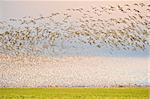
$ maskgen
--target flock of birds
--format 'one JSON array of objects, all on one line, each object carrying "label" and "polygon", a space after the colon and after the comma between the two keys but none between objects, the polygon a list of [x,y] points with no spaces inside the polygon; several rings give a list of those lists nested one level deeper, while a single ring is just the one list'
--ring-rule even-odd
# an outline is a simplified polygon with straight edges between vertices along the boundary
[{"label": "flock of birds", "polygon": [[106,48],[114,50],[131,50],[135,51],[140,50],[145,50],[149,49],[150,45],[149,41],[150,35],[150,13],[150,5],[143,3],[135,3],[133,4],[128,4],[112,6],[109,5],[105,6],[92,6],[88,9],[84,8],[75,8],[67,9],[61,12],[52,13],[48,16],[31,17],[31,16],[20,18],[22,19],[10,19],[7,21],[0,21],[0,53],[3,53],[13,55],[29,55],[33,54],[35,55],[44,54],[44,52],[49,52],[45,54],[52,54],[50,55],[56,54],[62,51],[69,50],[69,48],[76,48],[84,46],[96,47],[101,49]]}]

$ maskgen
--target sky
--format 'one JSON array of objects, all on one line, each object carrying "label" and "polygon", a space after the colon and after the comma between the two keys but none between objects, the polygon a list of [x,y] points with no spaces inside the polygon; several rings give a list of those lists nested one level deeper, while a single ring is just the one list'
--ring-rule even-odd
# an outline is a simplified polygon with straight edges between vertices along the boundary
[{"label": "sky", "polygon": [[[98,1],[99,0],[92,1],[94,0],[54,0],[56,1],[48,0],[31,0],[33,1],[28,0],[24,1],[26,0],[3,0],[1,1],[0,2],[0,20],[6,20],[10,18],[21,18],[25,16],[39,16],[41,15],[48,16],[50,13],[59,11],[63,11],[68,8],[80,8],[78,7],[88,8],[90,6],[99,4]],[[111,5],[124,4],[128,2],[128,3],[141,2],[138,0],[133,0],[135,1],[127,0],[106,0],[101,0],[101,5]],[[117,56],[122,56],[120,55],[127,56],[129,55],[134,56],[148,56],[148,52],[147,51],[145,52],[139,51],[141,52],[130,52],[114,51],[113,54]],[[102,49],[100,53],[96,53],[98,52],[98,49],[91,49],[87,50],[87,53],[92,52],[93,55],[97,55],[101,54],[106,55],[110,54],[109,51],[103,50]],[[73,54],[77,54],[81,55],[84,54],[80,52],[83,50],[79,49],[77,53],[71,53]],[[147,0],[143,1],[143,0],[140,1],[147,2],[149,1]]]},{"label": "sky", "polygon": [[101,2],[101,5],[112,5],[123,4],[128,2],[130,3],[143,1],[141,2],[148,2],[148,0],[116,0],[1,0],[0,3],[0,17],[1,19],[8,18],[16,17],[17,18],[27,16],[37,16],[41,14],[46,15],[50,14],[49,13],[58,11],[62,11],[68,8],[72,8],[85,7],[85,8],[90,6],[88,5],[95,5],[100,4],[96,2]]}]

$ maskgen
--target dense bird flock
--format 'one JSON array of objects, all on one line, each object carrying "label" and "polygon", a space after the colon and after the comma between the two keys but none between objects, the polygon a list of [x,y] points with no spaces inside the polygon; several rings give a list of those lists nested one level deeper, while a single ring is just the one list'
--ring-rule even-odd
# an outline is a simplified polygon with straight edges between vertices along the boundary
[{"label": "dense bird flock", "polygon": [[68,50],[71,48],[79,48],[85,46],[96,47],[100,49],[106,48],[114,50],[131,50],[135,51],[142,50],[144,51],[149,49],[150,45],[149,43],[150,31],[150,5],[145,3],[134,3],[132,4],[128,4],[112,6],[111,5],[99,6],[92,6],[88,9],[82,8],[75,8],[67,9],[63,11],[52,13],[48,16],[31,17],[31,16],[20,18],[22,19],[10,19],[6,21],[0,21],[0,53],[12,55],[37,55],[44,54],[44,52],[49,52],[45,54],[53,55],[58,53],[63,52],[67,49]]}]

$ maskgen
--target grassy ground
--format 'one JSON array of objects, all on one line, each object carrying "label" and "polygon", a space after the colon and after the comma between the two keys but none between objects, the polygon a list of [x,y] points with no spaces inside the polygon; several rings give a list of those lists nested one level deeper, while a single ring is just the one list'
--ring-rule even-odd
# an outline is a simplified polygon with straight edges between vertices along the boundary
[{"label": "grassy ground", "polygon": [[150,88],[0,88],[0,99],[150,99],[149,97],[150,93]]}]

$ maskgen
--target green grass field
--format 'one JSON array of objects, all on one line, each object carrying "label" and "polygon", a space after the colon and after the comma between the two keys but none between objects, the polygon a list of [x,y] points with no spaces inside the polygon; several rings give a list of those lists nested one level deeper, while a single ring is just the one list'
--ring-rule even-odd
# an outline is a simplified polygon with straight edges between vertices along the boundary
[{"label": "green grass field", "polygon": [[149,99],[150,91],[149,93],[150,88],[0,88],[0,99]]}]

